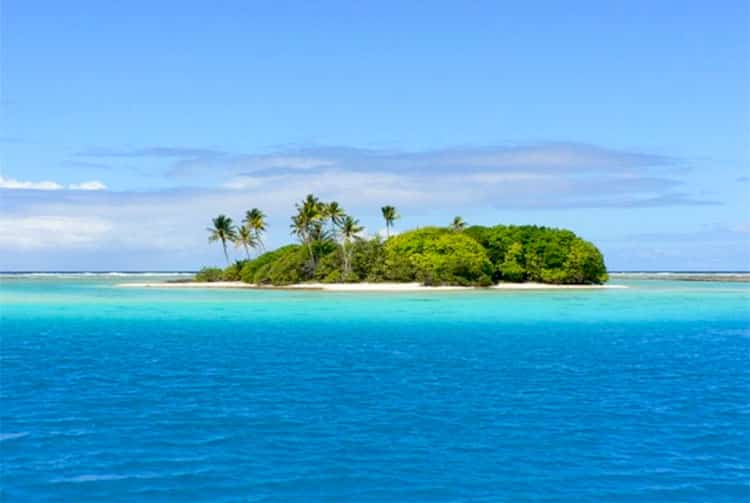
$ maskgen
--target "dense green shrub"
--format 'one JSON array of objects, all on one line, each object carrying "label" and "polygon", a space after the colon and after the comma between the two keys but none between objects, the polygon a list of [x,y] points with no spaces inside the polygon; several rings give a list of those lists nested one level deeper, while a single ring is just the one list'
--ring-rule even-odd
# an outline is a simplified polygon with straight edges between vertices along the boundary
[{"label": "dense green shrub", "polygon": [[238,260],[223,270],[222,275],[222,281],[241,281],[241,271],[244,265],[248,261],[244,260]]},{"label": "dense green shrub", "polygon": [[330,283],[340,282],[342,273],[343,263],[340,250],[338,248],[319,258],[313,275],[313,279],[323,282]]},{"label": "dense green shrub", "polygon": [[385,275],[387,279],[398,281],[416,281],[429,285],[476,285],[482,283],[486,284],[492,271],[492,266],[484,249],[473,239],[461,233],[451,232],[441,228],[425,228],[401,234],[392,238],[385,243]]},{"label": "dense green shrub", "polygon": [[524,256],[523,246],[520,243],[516,242],[511,244],[505,254],[504,260],[499,266],[499,270],[502,278],[508,281],[517,282],[524,281],[526,274],[526,272],[522,264]]},{"label": "dense green shrub", "polygon": [[541,282],[545,283],[556,284],[563,284],[568,283],[567,279],[568,275],[563,269],[542,269],[540,277]]},{"label": "dense green shrub", "polygon": [[293,252],[302,250],[300,246],[295,244],[290,244],[269,252],[265,253],[253,260],[245,262],[240,273],[240,279],[244,282],[253,284],[258,283],[256,276],[260,269],[265,269],[281,257]]},{"label": "dense green shrub", "polygon": [[284,253],[278,254],[274,260],[264,265],[257,270],[254,276],[254,283],[262,285],[264,284],[277,285],[286,285],[298,283],[308,279],[305,272],[308,262],[309,256],[306,250],[298,247],[293,249],[287,249]]},{"label": "dense green shrub", "polygon": [[342,251],[339,245],[333,249],[323,250],[328,253],[318,258],[313,278],[318,281],[327,283],[368,281],[373,282],[383,281],[385,277],[385,250],[382,240],[377,238],[370,240],[360,239],[349,244],[349,250],[351,257],[351,272],[344,277]]},{"label": "dense green shrub", "polygon": [[355,242],[352,247],[351,254],[351,264],[352,274],[361,281],[376,282],[381,282],[385,280],[386,276],[386,255],[384,242],[379,238],[375,238],[370,240],[360,240]]},{"label": "dense green shrub", "polygon": [[222,280],[223,272],[220,268],[212,267],[203,267],[195,276],[195,280],[199,282],[216,282]]},{"label": "dense green shrub", "polygon": [[538,281],[549,283],[599,284],[607,280],[606,269],[602,255],[594,245],[579,238],[572,231],[535,226],[509,226],[500,225],[492,227],[473,226],[463,232],[472,237],[484,247],[495,268],[493,279],[513,282],[526,281]]},{"label": "dense green shrub", "polygon": [[592,243],[576,238],[573,242],[563,267],[566,275],[565,282],[575,284],[584,284],[589,283],[600,284],[608,281],[608,276],[602,254]]}]

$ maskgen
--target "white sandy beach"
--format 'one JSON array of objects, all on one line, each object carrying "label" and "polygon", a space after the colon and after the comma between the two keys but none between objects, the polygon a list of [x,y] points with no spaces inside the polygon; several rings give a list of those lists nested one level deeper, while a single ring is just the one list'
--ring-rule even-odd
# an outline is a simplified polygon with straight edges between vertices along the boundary
[{"label": "white sandy beach", "polygon": [[[454,291],[483,289],[474,287],[450,286],[425,286],[419,283],[305,283],[279,287],[269,286],[261,286],[240,282],[140,282],[138,283],[122,283],[116,286],[122,287],[143,288],[209,289],[264,289],[303,290],[317,290],[347,292],[403,292],[426,291]],[[559,285],[528,282],[530,283],[502,283],[486,288],[497,290],[539,290],[600,289],[627,288],[623,285]]]}]

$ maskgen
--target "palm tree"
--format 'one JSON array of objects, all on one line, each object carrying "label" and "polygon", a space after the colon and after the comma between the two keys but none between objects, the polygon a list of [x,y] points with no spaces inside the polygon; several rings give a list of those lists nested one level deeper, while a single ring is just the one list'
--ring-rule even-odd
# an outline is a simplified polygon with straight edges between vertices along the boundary
[{"label": "palm tree", "polygon": [[310,194],[300,203],[296,203],[297,214],[292,217],[292,224],[289,226],[292,230],[292,234],[296,235],[307,248],[313,267],[315,266],[315,258],[312,245],[315,240],[323,235],[322,225],[324,216],[324,206],[317,197]]},{"label": "palm tree", "polygon": [[236,246],[238,247],[242,246],[245,250],[247,259],[250,259],[250,248],[255,248],[258,244],[259,239],[257,237],[248,227],[243,225],[244,226],[239,226],[236,230],[236,236],[234,241]]},{"label": "palm tree", "polygon": [[451,224],[451,227],[454,232],[459,232],[465,229],[466,225],[467,225],[463,218],[459,216],[455,216]]},{"label": "palm tree", "polygon": [[265,248],[262,239],[262,234],[267,230],[266,216],[262,211],[257,208],[254,208],[246,212],[245,218],[243,221],[244,226],[252,233],[256,246],[259,245],[263,249]]},{"label": "palm tree", "polygon": [[227,263],[229,262],[226,243],[228,241],[233,242],[236,238],[236,232],[231,218],[221,214],[212,220],[213,226],[206,229],[210,232],[209,242],[221,241],[224,253]]},{"label": "palm tree", "polygon": [[358,220],[346,214],[341,221],[340,234],[343,242],[341,243],[344,261],[344,268],[343,272],[345,277],[350,273],[351,265],[350,250],[348,245],[351,241],[359,238],[358,234],[363,231],[364,228],[360,225]]},{"label": "palm tree", "polygon": [[343,209],[338,202],[334,201],[325,205],[324,209],[324,213],[325,217],[329,220],[333,228],[341,224],[342,220],[346,217]]},{"label": "palm tree", "polygon": [[393,225],[395,221],[401,217],[397,212],[395,207],[391,206],[383,206],[381,209],[382,214],[386,224],[386,239],[390,238],[390,229]]}]

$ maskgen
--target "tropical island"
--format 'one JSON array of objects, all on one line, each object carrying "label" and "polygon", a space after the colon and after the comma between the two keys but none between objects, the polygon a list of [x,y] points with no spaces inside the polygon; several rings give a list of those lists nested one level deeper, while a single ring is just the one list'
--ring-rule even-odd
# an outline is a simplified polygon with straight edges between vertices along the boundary
[{"label": "tropical island", "polygon": [[[425,227],[394,234],[392,230],[399,215],[393,206],[381,207],[385,228],[385,236],[366,237],[358,220],[347,214],[337,202],[325,202],[311,194],[295,206],[296,214],[291,217],[290,231],[299,241],[270,251],[265,250],[262,238],[268,227],[265,214],[257,208],[247,211],[240,224],[236,226],[231,217],[220,215],[213,219],[208,241],[221,244],[228,264],[227,268],[205,267],[196,274],[194,282],[242,282],[249,285],[285,287],[304,284],[413,283],[436,287],[488,287],[500,284],[601,285],[608,280],[604,259],[597,247],[568,230],[529,225],[468,226],[461,217],[455,217],[448,227]],[[231,244],[244,250],[246,258],[231,263],[227,248]]]}]

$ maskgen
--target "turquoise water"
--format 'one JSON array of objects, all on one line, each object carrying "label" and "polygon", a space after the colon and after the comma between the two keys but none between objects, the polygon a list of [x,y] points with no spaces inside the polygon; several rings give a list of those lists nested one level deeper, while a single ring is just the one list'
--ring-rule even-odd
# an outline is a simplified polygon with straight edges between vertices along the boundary
[{"label": "turquoise water", "polygon": [[0,280],[2,500],[7,501],[467,501],[747,501],[750,496],[750,288],[748,284],[618,280],[631,288],[593,291],[502,292],[355,293],[163,290],[114,287],[128,278],[20,278]]}]

